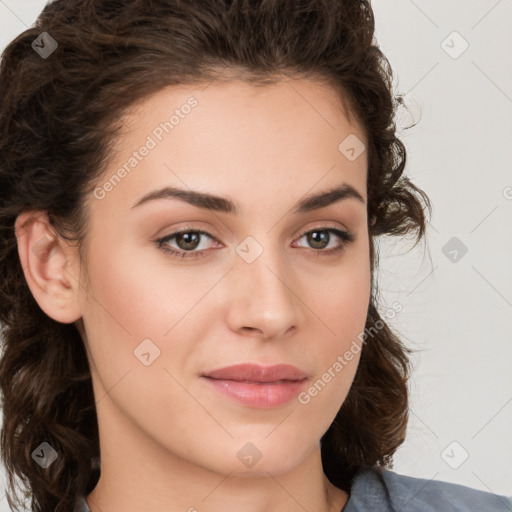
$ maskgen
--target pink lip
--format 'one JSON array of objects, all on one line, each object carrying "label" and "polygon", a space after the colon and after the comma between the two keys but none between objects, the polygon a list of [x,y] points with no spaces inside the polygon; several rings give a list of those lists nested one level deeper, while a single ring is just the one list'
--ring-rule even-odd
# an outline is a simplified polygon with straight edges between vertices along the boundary
[{"label": "pink lip", "polygon": [[292,365],[278,365],[267,367],[251,364],[241,364],[212,371],[202,375],[216,390],[245,405],[260,408],[268,408],[277,407],[293,399],[300,391],[307,379],[307,374]]}]

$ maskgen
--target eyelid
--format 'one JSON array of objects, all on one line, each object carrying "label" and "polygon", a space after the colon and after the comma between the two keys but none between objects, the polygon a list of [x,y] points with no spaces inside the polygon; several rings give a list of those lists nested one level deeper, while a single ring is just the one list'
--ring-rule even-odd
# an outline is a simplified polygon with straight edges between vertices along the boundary
[{"label": "eyelid", "polygon": [[326,221],[323,225],[321,220],[313,223],[309,228],[302,229],[295,234],[293,238],[301,237],[308,233],[312,231],[330,229],[328,228],[336,229],[341,231],[350,232],[347,228],[339,223]]}]

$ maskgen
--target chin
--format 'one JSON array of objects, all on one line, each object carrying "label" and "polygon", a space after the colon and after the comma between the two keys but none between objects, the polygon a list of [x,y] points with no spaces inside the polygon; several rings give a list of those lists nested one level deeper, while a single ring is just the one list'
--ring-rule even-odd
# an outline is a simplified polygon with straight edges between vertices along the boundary
[{"label": "chin", "polygon": [[284,446],[281,444],[279,448],[271,443],[258,442],[257,440],[253,443],[249,442],[245,443],[235,451],[235,462],[231,459],[227,460],[225,465],[233,476],[248,477],[268,477],[270,472],[274,477],[285,474],[297,467],[308,455],[306,451],[303,453],[297,449],[297,445],[293,446]]}]

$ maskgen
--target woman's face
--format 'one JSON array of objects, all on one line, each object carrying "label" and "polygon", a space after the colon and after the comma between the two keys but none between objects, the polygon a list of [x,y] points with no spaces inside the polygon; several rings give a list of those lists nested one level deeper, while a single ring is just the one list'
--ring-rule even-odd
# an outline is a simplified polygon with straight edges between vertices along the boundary
[{"label": "woman's face", "polygon": [[[89,223],[86,275],[79,298],[95,392],[103,456],[130,441],[165,462],[179,460],[223,473],[277,475],[301,464],[318,444],[348,394],[359,361],[359,335],[364,329],[370,294],[370,269],[366,203],[367,158],[363,131],[346,119],[333,91],[326,85],[304,80],[256,87],[243,82],[213,83],[206,87],[168,87],[140,104],[123,122],[128,130],[120,139],[113,162],[88,199]],[[248,363],[262,366],[293,365],[307,377],[301,381],[287,374],[241,373],[217,380],[204,376],[216,369]],[[349,192],[329,195],[315,201],[307,199],[342,186]],[[181,197],[159,192],[167,187],[183,191]],[[274,384],[253,382],[265,374]],[[351,233],[352,242],[330,229]],[[188,235],[172,236],[176,230],[188,230]],[[132,445],[131,457],[143,457]],[[200,199],[199,193],[223,199]]]}]

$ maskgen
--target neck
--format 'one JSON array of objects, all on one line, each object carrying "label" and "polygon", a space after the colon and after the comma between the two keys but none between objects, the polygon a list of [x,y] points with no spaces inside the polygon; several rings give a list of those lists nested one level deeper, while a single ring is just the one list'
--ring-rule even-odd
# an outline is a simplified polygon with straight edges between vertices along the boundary
[{"label": "neck", "polygon": [[297,512],[305,510],[314,510],[320,512],[340,512],[348,498],[348,494],[331,484],[323,472],[319,445],[314,445],[298,465],[285,472],[272,472],[272,469],[240,475],[228,470],[224,473],[217,472],[179,457],[145,435],[132,424],[124,424],[117,418],[115,422],[107,422],[111,425],[119,425],[118,429],[110,428],[100,429],[101,475],[96,487],[86,498],[91,512],[134,512],[144,510],[155,512],[195,512],[199,511],[220,512],[229,509],[247,512],[265,512],[272,510],[283,512]]}]

